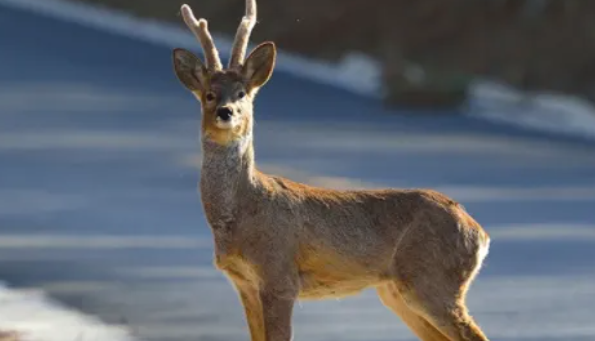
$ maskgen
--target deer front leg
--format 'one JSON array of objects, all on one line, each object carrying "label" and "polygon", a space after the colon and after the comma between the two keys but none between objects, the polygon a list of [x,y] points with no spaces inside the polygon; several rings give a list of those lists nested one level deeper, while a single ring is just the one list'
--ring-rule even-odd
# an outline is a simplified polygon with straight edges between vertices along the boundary
[{"label": "deer front leg", "polygon": [[295,296],[273,290],[268,290],[261,290],[260,295],[263,311],[265,335],[265,341],[290,341],[292,338],[292,314]]},{"label": "deer front leg", "polygon": [[237,286],[242,305],[243,305],[250,333],[251,341],[265,341],[265,337],[263,313],[259,289],[251,286]]},{"label": "deer front leg", "polygon": [[251,337],[251,341],[290,341],[292,337],[292,314],[294,302],[297,298],[298,290],[297,282],[293,277],[288,275],[281,271],[275,271],[275,276],[271,275],[270,271],[266,271],[258,284],[254,282],[245,280],[242,276],[232,276],[234,284],[239,294],[249,328]]}]

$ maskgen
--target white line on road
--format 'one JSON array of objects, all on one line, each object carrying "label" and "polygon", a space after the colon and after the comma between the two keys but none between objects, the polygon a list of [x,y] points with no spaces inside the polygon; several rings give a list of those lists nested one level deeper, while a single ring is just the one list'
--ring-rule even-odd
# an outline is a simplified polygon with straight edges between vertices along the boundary
[{"label": "white line on road", "polygon": [[186,249],[211,248],[211,239],[205,239],[186,237],[164,236],[140,236],[136,235],[132,236],[114,235],[30,235],[4,234],[0,236],[0,249],[21,249],[28,248],[51,249],[131,249],[135,248],[156,249]]}]

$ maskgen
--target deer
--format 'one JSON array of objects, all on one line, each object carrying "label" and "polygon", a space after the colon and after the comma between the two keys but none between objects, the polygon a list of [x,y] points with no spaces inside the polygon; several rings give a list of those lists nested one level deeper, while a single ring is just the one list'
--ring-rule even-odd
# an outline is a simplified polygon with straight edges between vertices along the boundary
[{"label": "deer", "polygon": [[270,79],[276,64],[277,50],[273,41],[260,43],[246,56],[250,36],[256,22],[256,0],[245,0],[245,13],[236,32],[227,67],[223,66],[205,19],[197,20],[189,5],[182,5],[181,14],[186,25],[201,44],[204,62],[190,51],[179,47],[173,50],[174,73],[180,82],[201,104],[200,137],[202,161],[198,186],[203,211],[214,240],[213,266],[223,273],[238,296],[252,341],[290,341],[293,337],[292,313],[297,301],[348,297],[367,289],[376,290],[381,302],[399,317],[420,340],[427,341],[489,341],[466,307],[466,295],[488,253],[490,236],[461,204],[442,193],[429,189],[337,189],[317,187],[295,182],[280,176],[262,173],[256,166],[253,140],[254,104],[257,94]]}]

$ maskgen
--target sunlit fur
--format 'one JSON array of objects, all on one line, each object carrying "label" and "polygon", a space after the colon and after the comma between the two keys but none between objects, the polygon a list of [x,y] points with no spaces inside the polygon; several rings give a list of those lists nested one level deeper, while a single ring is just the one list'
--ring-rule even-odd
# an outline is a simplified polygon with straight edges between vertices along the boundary
[{"label": "sunlit fur", "polygon": [[233,69],[241,67],[243,60],[244,60],[249,38],[252,30],[256,22],[257,11],[256,0],[246,0],[246,12],[238,27],[233,45],[229,64],[229,68]]},{"label": "sunlit fur", "polygon": [[[343,191],[314,187],[260,172],[255,163],[253,136],[253,104],[257,91],[270,79],[275,63],[276,53],[273,43],[265,43],[256,48],[238,68],[210,72],[191,52],[179,49],[174,51],[175,72],[182,84],[200,100],[202,112],[201,131],[203,159],[199,186],[203,208],[214,237],[215,266],[226,274],[237,291],[244,308],[252,341],[289,341],[292,336],[292,314],[294,302],[299,299],[318,299],[340,297],[356,294],[367,288],[376,288],[381,301],[404,321],[422,341],[489,341],[467,311],[465,299],[469,287],[477,274],[488,251],[490,238],[478,223],[454,200],[436,191],[417,189],[352,190]],[[216,110],[222,106],[233,108],[234,118],[228,128],[218,124]]]},{"label": "sunlit fur", "polygon": [[188,5],[182,5],[181,10],[182,16],[186,24],[199,41],[205,53],[206,65],[210,71],[217,71],[222,69],[222,67],[218,51],[215,46],[211,35],[209,31],[207,21],[203,19],[197,20],[194,15],[191,9]]}]

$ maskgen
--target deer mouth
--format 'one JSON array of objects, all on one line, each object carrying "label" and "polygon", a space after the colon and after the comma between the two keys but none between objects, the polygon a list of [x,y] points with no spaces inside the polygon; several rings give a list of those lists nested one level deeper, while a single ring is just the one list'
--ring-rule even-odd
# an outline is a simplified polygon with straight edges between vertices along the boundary
[{"label": "deer mouth", "polygon": [[237,125],[237,119],[234,117],[230,117],[229,119],[225,120],[219,117],[217,117],[215,121],[215,124],[217,128],[224,130],[229,130],[233,128]]}]

